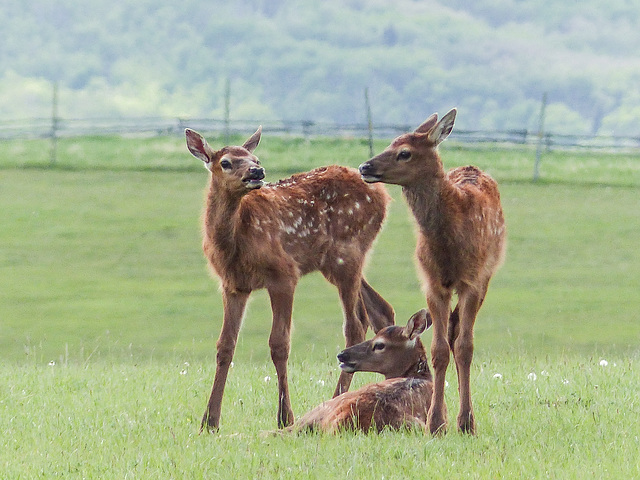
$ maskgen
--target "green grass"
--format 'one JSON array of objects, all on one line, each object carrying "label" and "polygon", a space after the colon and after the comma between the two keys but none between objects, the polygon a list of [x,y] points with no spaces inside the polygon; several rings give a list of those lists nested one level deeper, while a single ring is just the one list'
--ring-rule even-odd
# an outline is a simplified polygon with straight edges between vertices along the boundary
[{"label": "green grass", "polygon": [[[0,479],[63,478],[363,478],[392,479],[454,476],[458,478],[636,478],[640,472],[640,407],[637,396],[639,358],[609,358],[607,367],[599,365],[599,358],[573,356],[515,362],[507,355],[474,365],[474,392],[479,431],[475,439],[452,432],[435,440],[418,432],[387,432],[380,435],[336,435],[273,436],[265,434],[274,428],[273,402],[275,382],[271,368],[262,364],[235,365],[229,380],[224,405],[222,432],[217,435],[197,435],[203,393],[208,389],[213,370],[211,364],[184,364],[181,358],[165,362],[101,362],[84,365],[29,365],[2,369],[0,412]],[[296,411],[306,410],[331,395],[336,374],[332,364],[292,362],[292,392]],[[456,396],[453,376],[445,393],[454,417]]]},{"label": "green grass", "polygon": [[[540,182],[531,183],[534,153],[527,149],[468,150],[450,142],[441,147],[446,166],[476,163],[498,179],[508,225],[509,244],[506,264],[494,278],[476,325],[476,350],[472,385],[479,430],[477,439],[452,433],[438,440],[414,433],[361,436],[262,437],[259,432],[273,428],[275,417],[275,379],[267,345],[271,311],[265,292],[255,292],[241,334],[223,408],[221,435],[196,435],[213,377],[216,339],[220,329],[221,303],[216,281],[209,277],[200,247],[200,215],[207,172],[186,150],[182,138],[81,138],[59,140],[57,165],[49,169],[49,144],[42,140],[19,140],[0,143],[0,405],[0,478],[68,477],[77,478],[227,478],[234,472],[238,478],[336,478],[404,478],[445,475],[467,478],[632,478],[639,475],[638,383],[640,260],[637,237],[640,230],[640,156],[553,151],[543,157]],[[335,354],[343,346],[342,317],[336,291],[318,274],[303,278],[296,292],[291,367],[292,402],[298,415],[331,395],[337,376]],[[425,304],[413,263],[414,238],[412,221],[397,187],[388,187],[395,200],[366,272],[370,283],[394,305],[400,323]],[[257,150],[271,180],[329,162],[356,166],[368,157],[368,148],[361,140],[281,139],[265,137]],[[450,373],[447,397],[452,419],[456,412],[455,372]],[[377,377],[358,375],[357,385]]]}]

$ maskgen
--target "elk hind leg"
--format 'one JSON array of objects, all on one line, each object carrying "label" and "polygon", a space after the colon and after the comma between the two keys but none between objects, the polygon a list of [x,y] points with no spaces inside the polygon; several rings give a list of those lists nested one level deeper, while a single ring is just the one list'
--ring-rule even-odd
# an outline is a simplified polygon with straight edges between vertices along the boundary
[{"label": "elk hind leg", "polygon": [[466,290],[460,297],[458,304],[460,308],[460,317],[458,333],[452,345],[458,378],[458,386],[460,401],[460,410],[457,419],[458,429],[464,433],[475,434],[475,419],[472,404],[470,389],[470,372],[474,349],[473,340],[473,332],[476,316],[482,302],[483,294],[479,294],[472,290]]},{"label": "elk hind leg", "polygon": [[[368,321],[367,313],[360,289],[360,280],[345,279],[337,284],[343,308],[344,316],[344,331],[346,342],[346,348],[364,341],[369,319]],[[334,397],[348,391],[352,378],[353,374],[344,372],[341,372],[336,388],[334,392]]]},{"label": "elk hind leg", "polygon": [[432,362],[434,370],[434,385],[431,405],[429,409],[427,422],[431,434],[445,433],[447,426],[447,411],[444,394],[446,372],[450,358],[450,348],[448,340],[448,324],[450,313],[451,291],[444,290],[437,293],[433,292],[428,295],[427,302],[433,325],[433,332],[431,348]]}]

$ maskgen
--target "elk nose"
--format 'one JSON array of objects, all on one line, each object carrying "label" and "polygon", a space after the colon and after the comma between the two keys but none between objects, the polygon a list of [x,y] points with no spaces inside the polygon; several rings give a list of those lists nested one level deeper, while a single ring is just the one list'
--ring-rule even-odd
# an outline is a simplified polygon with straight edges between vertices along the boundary
[{"label": "elk nose", "polygon": [[365,175],[369,173],[370,173],[371,169],[372,168],[370,163],[368,162],[364,162],[366,163],[362,163],[359,167],[359,172],[361,175]]},{"label": "elk nose", "polygon": [[261,167],[251,167],[249,170],[249,174],[252,179],[260,180],[264,179],[265,175],[265,170]]},{"label": "elk nose", "polygon": [[344,363],[348,361],[349,357],[349,356],[344,350],[337,355],[338,362]]}]

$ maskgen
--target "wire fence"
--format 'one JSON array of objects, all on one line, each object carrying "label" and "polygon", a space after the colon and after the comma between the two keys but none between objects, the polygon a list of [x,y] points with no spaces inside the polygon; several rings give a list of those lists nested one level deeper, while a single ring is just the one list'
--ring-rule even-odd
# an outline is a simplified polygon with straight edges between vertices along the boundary
[{"label": "wire fence", "polygon": [[[304,121],[290,121],[226,120],[214,118],[203,118],[130,117],[122,118],[65,119],[61,118],[51,118],[29,119],[0,122],[0,140],[23,138],[62,138],[86,136],[132,135],[151,136],[181,135],[187,127],[206,133],[213,133],[223,135],[244,134],[262,123],[264,132],[275,135],[311,138],[319,136],[328,137],[339,137],[388,139],[412,130],[413,126],[406,124],[370,124],[365,123],[343,124]],[[518,145],[537,145],[542,144],[547,151],[554,149],[575,149],[621,151],[636,150],[640,149],[640,136],[564,135],[549,132],[541,136],[539,132],[524,130],[466,130],[456,129],[455,138],[456,142],[473,145],[491,144]]]}]

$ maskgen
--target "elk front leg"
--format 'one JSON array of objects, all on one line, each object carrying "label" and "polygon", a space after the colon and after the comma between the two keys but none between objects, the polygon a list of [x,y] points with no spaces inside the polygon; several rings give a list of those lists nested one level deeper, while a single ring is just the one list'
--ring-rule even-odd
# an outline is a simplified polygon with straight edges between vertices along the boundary
[{"label": "elk front leg", "polygon": [[474,346],[473,343],[473,332],[476,316],[482,302],[482,296],[476,292],[468,290],[459,294],[460,319],[459,326],[459,330],[454,342],[453,349],[454,358],[458,377],[458,386],[460,402],[460,408],[457,420],[458,429],[464,433],[475,434],[475,421],[472,404],[470,389],[470,371],[473,355]]},{"label": "elk front leg", "polygon": [[284,428],[294,423],[294,414],[291,406],[288,383],[287,368],[290,347],[291,325],[293,302],[294,286],[285,289],[281,283],[277,288],[269,289],[273,318],[272,328],[269,340],[272,360],[276,370],[278,381],[278,407],[277,420],[278,428]]},{"label": "elk front leg", "polygon": [[229,368],[233,357],[240,327],[249,295],[248,293],[243,293],[223,291],[223,301],[224,311],[223,324],[217,344],[217,361],[215,377],[207,408],[202,419],[200,433],[206,428],[209,431],[218,431],[222,400]]},{"label": "elk front leg", "polygon": [[428,414],[427,423],[431,434],[445,433],[447,426],[447,409],[444,397],[446,371],[450,360],[450,348],[448,340],[448,324],[450,312],[451,291],[443,291],[436,293],[430,293],[427,298],[428,307],[433,323],[433,332],[431,348],[432,362],[434,370],[434,385],[431,405]]}]

